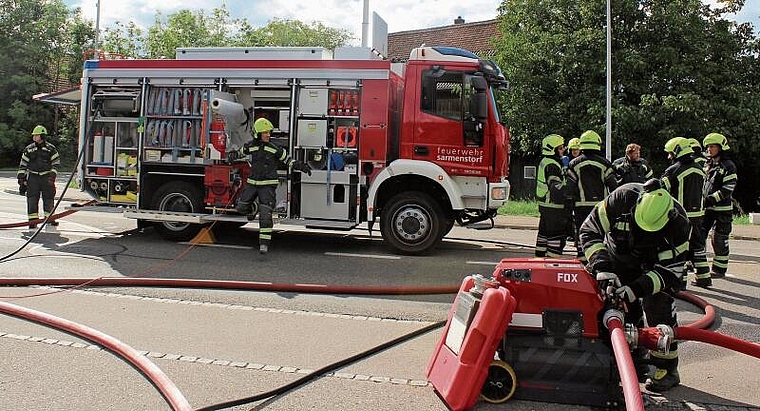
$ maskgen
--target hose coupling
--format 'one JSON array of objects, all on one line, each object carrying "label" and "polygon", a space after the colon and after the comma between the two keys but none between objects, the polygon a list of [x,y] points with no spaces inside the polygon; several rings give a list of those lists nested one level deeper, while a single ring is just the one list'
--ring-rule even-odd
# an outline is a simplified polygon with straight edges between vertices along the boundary
[{"label": "hose coupling", "polygon": [[664,354],[668,354],[670,350],[670,346],[675,338],[675,334],[673,328],[664,324],[660,324],[655,327],[662,333],[657,340],[657,351]]},{"label": "hose coupling", "polygon": [[624,314],[622,311],[615,309],[608,309],[603,316],[603,322],[605,326],[609,329],[609,324],[613,319],[617,319],[622,325],[624,322]]}]

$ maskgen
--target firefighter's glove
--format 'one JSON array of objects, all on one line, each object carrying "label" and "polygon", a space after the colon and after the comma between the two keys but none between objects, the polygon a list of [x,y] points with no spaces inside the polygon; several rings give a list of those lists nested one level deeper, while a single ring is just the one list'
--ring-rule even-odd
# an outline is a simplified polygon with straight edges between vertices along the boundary
[{"label": "firefighter's glove", "polygon": [[609,297],[614,295],[616,290],[621,287],[621,283],[617,275],[613,273],[600,271],[596,273],[596,278],[601,294],[605,297]]},{"label": "firefighter's glove", "polygon": [[17,180],[19,186],[26,185],[26,177],[24,176],[19,176]]},{"label": "firefighter's glove", "polygon": [[717,202],[714,196],[710,195],[705,198],[705,207],[714,206]]},{"label": "firefighter's glove", "polygon": [[294,167],[293,168],[305,173],[309,176],[313,175],[312,174],[312,170],[311,167],[307,164],[299,160],[294,163]]},{"label": "firefighter's glove", "polygon": [[227,154],[227,161],[230,163],[237,161],[239,158],[240,160],[240,153],[237,151],[232,151]]},{"label": "firefighter's glove", "polygon": [[49,184],[54,185],[56,180],[56,174],[54,173],[49,173],[47,177]]},{"label": "firefighter's glove", "polygon": [[621,300],[629,303],[633,303],[637,298],[630,286],[621,286],[614,290],[614,295]]},{"label": "firefighter's glove", "polygon": [[19,187],[19,194],[23,196],[26,195],[27,191],[27,186],[25,182],[23,183],[25,184],[20,184]]}]

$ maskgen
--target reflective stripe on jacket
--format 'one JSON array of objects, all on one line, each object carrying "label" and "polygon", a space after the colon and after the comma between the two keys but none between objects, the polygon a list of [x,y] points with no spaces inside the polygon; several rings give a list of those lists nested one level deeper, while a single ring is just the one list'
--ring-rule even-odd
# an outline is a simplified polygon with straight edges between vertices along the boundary
[{"label": "reflective stripe on jacket", "polygon": [[54,145],[44,141],[40,144],[34,143],[27,145],[22,153],[17,174],[20,177],[28,173],[42,175],[53,173],[57,175],[57,169],[60,165],[60,157],[58,151]]},{"label": "reflective stripe on jacket", "polygon": [[666,169],[661,180],[666,189],[684,208],[688,217],[699,217],[704,215],[704,198],[702,190],[705,182],[705,173],[692,158],[677,160],[677,161]]},{"label": "reflective stripe on jacket", "polygon": [[706,178],[703,193],[705,197],[712,197],[712,200],[705,203],[711,205],[704,207],[708,210],[715,211],[732,211],[732,204],[731,197],[737,182],[737,170],[735,164],[723,153],[719,161],[710,160],[706,163],[705,170]]},{"label": "reflective stripe on jacket", "polygon": [[238,151],[244,155],[250,155],[250,160],[251,168],[250,175],[247,180],[248,184],[255,185],[277,185],[279,182],[277,171],[277,167],[281,163],[285,164],[289,169],[294,161],[288,157],[287,150],[270,142],[256,141],[251,143],[247,143]]},{"label": "reflective stripe on jacket", "polygon": [[575,201],[575,207],[592,206],[602,200],[613,190],[617,187],[616,177],[610,162],[599,154],[597,150],[583,150],[581,155],[572,160],[569,165],[567,171],[567,181],[569,194]]},{"label": "reflective stripe on jacket", "polygon": [[559,158],[555,156],[544,156],[538,166],[536,196],[540,207],[558,208],[563,210],[565,199],[565,191],[566,183],[561,164],[559,162]]}]

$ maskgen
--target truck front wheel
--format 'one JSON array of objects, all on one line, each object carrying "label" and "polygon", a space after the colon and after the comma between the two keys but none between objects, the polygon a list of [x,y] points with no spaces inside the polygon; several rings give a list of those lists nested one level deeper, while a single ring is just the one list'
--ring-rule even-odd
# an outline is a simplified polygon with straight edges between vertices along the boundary
[{"label": "truck front wheel", "polygon": [[399,253],[412,255],[425,253],[435,247],[441,239],[443,220],[443,215],[440,205],[433,200],[429,195],[419,192],[406,192],[395,195],[386,205],[381,212],[381,234],[385,241]]},{"label": "truck front wheel", "polygon": [[[194,213],[199,213],[202,209],[202,200],[200,191],[194,186],[185,182],[179,182],[177,183],[167,183],[160,187],[155,194],[152,208],[155,210]],[[179,222],[165,222],[156,224],[155,228],[162,237],[168,240],[177,241],[186,241],[192,239],[201,229],[203,225]]]}]

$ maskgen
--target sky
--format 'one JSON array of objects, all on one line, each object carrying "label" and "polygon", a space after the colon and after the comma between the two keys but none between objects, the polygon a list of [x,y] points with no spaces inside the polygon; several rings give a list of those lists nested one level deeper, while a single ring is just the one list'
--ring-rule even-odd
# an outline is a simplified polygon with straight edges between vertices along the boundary
[{"label": "sky", "polygon": [[[112,27],[116,21],[123,23],[134,22],[144,28],[152,26],[157,11],[166,16],[183,9],[210,11],[225,4],[232,18],[245,18],[256,28],[275,18],[299,20],[308,23],[318,21],[329,27],[346,29],[354,35],[353,45],[361,44],[363,0],[159,0],[100,0],[100,29]],[[373,10],[386,21],[389,33],[449,25],[459,16],[469,22],[488,20],[496,17],[501,0],[369,0],[370,21]],[[760,0],[747,0],[744,9],[735,17],[738,22],[753,22],[756,34],[760,28]],[[64,0],[69,7],[81,7],[85,17],[94,21],[97,9],[97,0]],[[706,3],[714,4],[716,0],[702,0]]]}]

